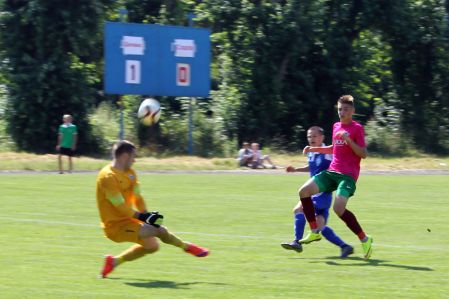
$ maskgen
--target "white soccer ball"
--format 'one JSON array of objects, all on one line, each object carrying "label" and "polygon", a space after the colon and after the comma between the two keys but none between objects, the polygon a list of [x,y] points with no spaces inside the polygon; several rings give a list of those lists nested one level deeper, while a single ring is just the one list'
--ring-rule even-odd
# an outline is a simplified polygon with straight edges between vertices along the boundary
[{"label": "white soccer ball", "polygon": [[146,98],[140,105],[137,115],[142,124],[149,126],[157,123],[159,120],[161,114],[161,110],[160,103],[156,100],[152,98]]}]

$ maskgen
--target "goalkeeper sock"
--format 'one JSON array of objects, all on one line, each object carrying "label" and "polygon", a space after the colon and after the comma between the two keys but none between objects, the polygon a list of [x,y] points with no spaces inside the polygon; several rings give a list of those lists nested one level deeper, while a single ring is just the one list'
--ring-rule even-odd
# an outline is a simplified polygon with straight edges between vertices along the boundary
[{"label": "goalkeeper sock", "polygon": [[123,263],[124,261],[125,263],[124,257],[122,256],[118,257],[115,257],[114,260],[114,267],[116,267]]},{"label": "goalkeeper sock", "polygon": [[166,230],[158,236],[161,241],[167,244],[168,244],[184,249],[188,248],[185,246],[187,246],[182,240],[173,234]]},{"label": "goalkeeper sock", "polygon": [[[143,246],[139,245],[135,245],[122,252],[116,259],[118,263],[116,264],[118,265],[123,262],[128,261],[132,261],[141,257],[148,253],[149,253]],[[122,260],[121,261],[121,262],[118,261]]]}]

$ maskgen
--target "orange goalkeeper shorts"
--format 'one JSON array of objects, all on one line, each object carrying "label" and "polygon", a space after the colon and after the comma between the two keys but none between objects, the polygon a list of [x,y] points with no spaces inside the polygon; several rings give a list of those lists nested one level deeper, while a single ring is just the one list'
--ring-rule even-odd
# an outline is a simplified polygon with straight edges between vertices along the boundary
[{"label": "orange goalkeeper shorts", "polygon": [[118,243],[125,242],[131,242],[143,245],[141,238],[140,240],[139,236],[140,230],[143,224],[142,222],[136,219],[127,219],[108,225],[105,229],[104,227],[105,236],[111,240]]}]

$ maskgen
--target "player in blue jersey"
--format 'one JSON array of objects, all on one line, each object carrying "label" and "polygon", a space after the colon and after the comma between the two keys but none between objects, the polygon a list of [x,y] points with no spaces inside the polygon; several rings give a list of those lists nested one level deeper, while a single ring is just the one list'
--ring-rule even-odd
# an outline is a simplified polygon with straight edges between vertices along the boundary
[{"label": "player in blue jersey", "polygon": [[[348,256],[354,252],[353,247],[345,243],[331,228],[326,225],[329,216],[329,212],[332,202],[332,193],[318,193],[311,198],[315,207],[317,223],[322,235],[330,242],[340,247],[341,249],[341,257],[344,258]],[[303,167],[296,168],[292,166],[288,166],[286,169],[287,172],[310,172],[310,175],[313,176],[327,169],[332,161],[332,154],[323,154],[315,152],[310,152],[307,154],[308,160],[308,165]],[[303,250],[302,245],[297,241],[302,240],[306,221],[300,200],[294,208],[295,224],[295,238],[293,242],[289,243],[282,243],[281,246],[288,250],[293,250],[297,252],[302,252]],[[322,128],[317,126],[313,126],[307,130],[307,137],[309,145],[315,147],[324,146],[324,132]]]}]

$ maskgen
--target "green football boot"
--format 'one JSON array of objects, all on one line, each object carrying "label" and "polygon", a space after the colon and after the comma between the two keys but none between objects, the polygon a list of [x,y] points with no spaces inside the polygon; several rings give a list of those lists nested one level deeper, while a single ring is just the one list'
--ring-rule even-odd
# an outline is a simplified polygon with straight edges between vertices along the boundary
[{"label": "green football boot", "polygon": [[312,242],[319,241],[323,238],[322,237],[320,233],[318,231],[317,233],[309,232],[304,238],[298,241],[298,243],[303,244],[308,244]]},{"label": "green football boot", "polygon": [[367,235],[367,240],[364,242],[362,242],[362,246],[364,253],[364,257],[365,259],[369,259],[372,253],[372,247],[373,239],[372,237]]}]

